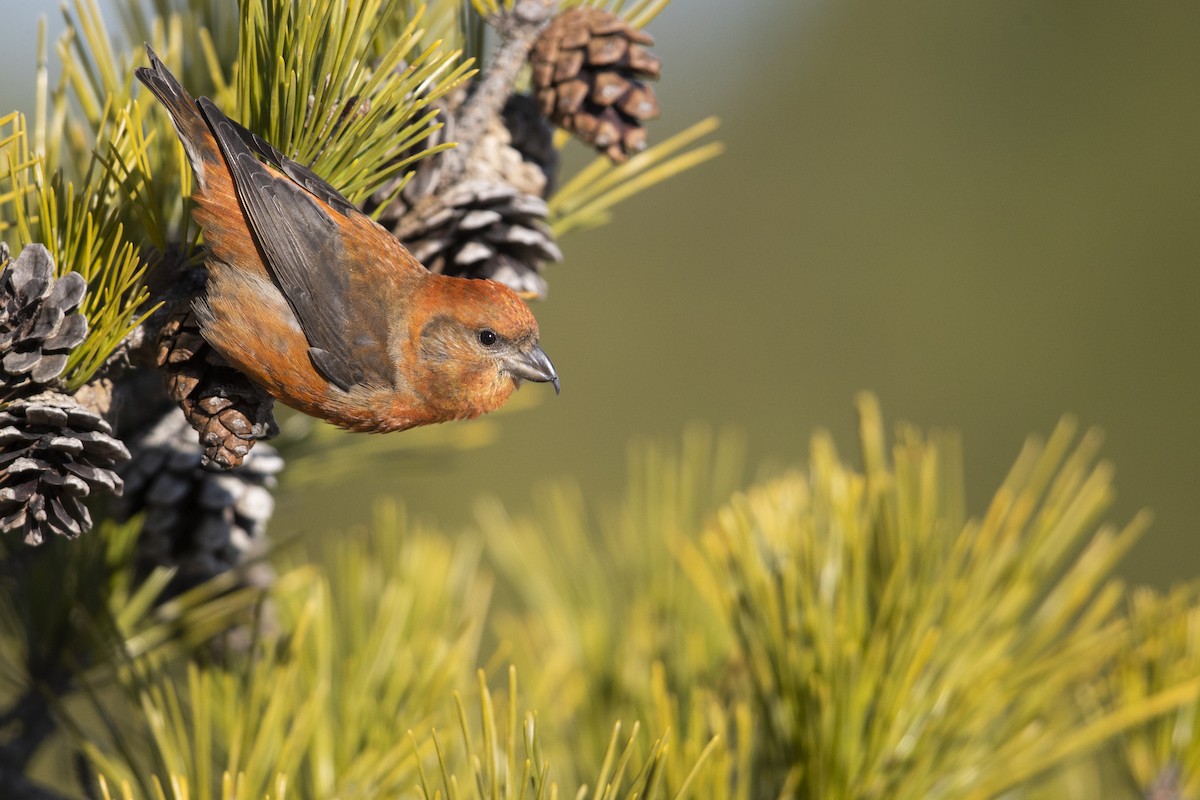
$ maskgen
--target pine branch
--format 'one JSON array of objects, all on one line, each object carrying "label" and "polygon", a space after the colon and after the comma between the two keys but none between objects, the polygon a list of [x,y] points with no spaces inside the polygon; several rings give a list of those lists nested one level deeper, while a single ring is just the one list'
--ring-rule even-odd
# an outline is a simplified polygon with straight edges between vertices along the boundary
[{"label": "pine branch", "polygon": [[474,148],[482,137],[489,123],[497,117],[513,90],[518,73],[525,65],[533,43],[548,24],[556,4],[554,0],[519,0],[508,11],[497,10],[488,16],[488,20],[499,33],[500,42],[481,80],[477,82],[470,97],[456,115],[455,132],[457,147],[447,155],[446,170],[442,178],[443,185],[450,185],[462,174]]}]

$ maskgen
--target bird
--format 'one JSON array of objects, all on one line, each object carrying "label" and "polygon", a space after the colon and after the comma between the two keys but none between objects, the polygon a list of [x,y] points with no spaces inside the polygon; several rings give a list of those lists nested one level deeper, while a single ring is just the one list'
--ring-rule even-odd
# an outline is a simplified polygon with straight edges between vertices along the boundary
[{"label": "bird", "polygon": [[368,217],[326,181],[226,115],[207,97],[193,98],[147,44],[148,67],[137,67],[134,75],[167,110],[195,176],[193,217],[204,237],[206,287],[192,305],[204,339],[232,365],[282,403],[351,431],[386,432],[478,416],[502,406],[523,381],[548,382],[559,392],[559,376],[540,344],[539,325],[526,303],[507,286],[491,281],[430,273],[392,234]]}]

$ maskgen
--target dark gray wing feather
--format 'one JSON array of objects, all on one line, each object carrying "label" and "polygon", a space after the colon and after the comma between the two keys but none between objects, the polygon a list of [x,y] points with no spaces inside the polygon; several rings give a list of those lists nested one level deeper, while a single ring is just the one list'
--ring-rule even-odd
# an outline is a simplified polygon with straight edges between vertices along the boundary
[{"label": "dark gray wing feather", "polygon": [[[345,262],[340,231],[335,220],[312,199],[314,194],[347,214],[354,207],[316,174],[285,157],[269,144],[232,122],[206,97],[198,101],[229,168],[238,198],[267,263],[268,271],[296,314],[310,347],[309,356],[315,368],[327,379],[347,392],[355,384],[389,385],[392,381],[383,337],[378,334],[356,344],[360,357],[351,352],[349,328],[367,323],[357,319],[350,292],[352,265]],[[276,163],[291,180],[282,179],[268,171],[256,157],[256,152]],[[252,153],[247,138],[255,145]]]},{"label": "dark gray wing feather", "polygon": [[246,147],[272,166],[280,170],[321,200],[346,216],[359,210],[331,185],[307,167],[289,158],[268,142],[235,121],[227,120]]}]

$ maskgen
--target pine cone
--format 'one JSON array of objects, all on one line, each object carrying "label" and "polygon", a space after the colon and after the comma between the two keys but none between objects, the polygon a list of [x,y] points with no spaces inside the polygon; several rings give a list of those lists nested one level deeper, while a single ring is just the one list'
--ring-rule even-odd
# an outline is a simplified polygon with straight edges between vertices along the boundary
[{"label": "pine cone", "polygon": [[[205,455],[182,414],[175,410],[132,445],[136,456],[123,470],[126,490],[114,513],[123,520],[139,512],[145,513],[139,548],[139,566],[144,575],[155,567],[178,567],[178,573],[166,593],[164,600],[261,555],[266,549],[266,526],[275,506],[271,491],[277,483],[276,475],[283,468],[283,460],[269,444],[258,444],[234,470],[218,471],[205,467]],[[248,584],[267,585],[271,577],[269,565],[256,565],[258,573],[249,575]]]},{"label": "pine cone", "polygon": [[[451,185],[445,186],[447,154],[438,153],[418,161],[406,186],[377,217],[429,270],[450,275],[498,280],[526,297],[543,297],[547,287],[540,273],[545,260],[559,261],[562,257],[545,222],[547,210],[541,199],[547,195],[557,169],[557,154],[550,129],[528,96],[511,97],[502,115],[492,119],[464,163],[460,161]],[[455,138],[456,115],[469,95],[462,88],[437,102],[439,127],[427,139],[400,154],[400,160]],[[395,192],[395,181],[374,194],[364,207],[371,214]]]},{"label": "pine cone", "polygon": [[579,5],[558,15],[539,37],[530,54],[534,89],[543,114],[619,163],[646,148],[646,135],[642,123],[659,115],[659,107],[653,89],[644,83],[645,78],[655,79],[660,75],[661,62],[643,48],[653,44],[653,38],[620,17],[600,8]]},{"label": "pine cone", "polygon": [[12,402],[0,415],[0,513],[0,531],[23,530],[25,544],[40,545],[51,532],[73,539],[92,528],[92,519],[81,499],[98,491],[121,495],[123,481],[112,468],[130,457],[124,444],[111,436],[111,427],[97,412],[82,407],[67,395],[49,394]]},{"label": "pine cone", "polygon": [[547,287],[540,270],[546,261],[560,261],[562,256],[545,221],[547,206],[540,198],[520,192],[510,185],[480,180],[464,180],[440,195],[427,198],[403,218],[394,233],[428,269],[436,273],[473,278],[484,278],[502,282],[525,297],[544,297]]},{"label": "pine cone", "polygon": [[243,374],[231,367],[201,336],[198,323],[189,308],[168,317],[160,333],[157,364],[165,370],[168,395],[178,403],[189,423],[199,433],[205,459],[225,470],[241,464],[257,440],[273,437],[278,431],[273,415],[273,399]]},{"label": "pine cone", "polygon": [[56,280],[54,263],[47,249],[42,244],[30,244],[25,246],[16,262],[7,262],[7,247],[4,253],[5,266],[0,274],[0,401],[39,391],[60,375],[67,363],[69,352],[86,338],[88,327],[86,318],[78,310],[86,289],[86,282],[80,274],[71,272]]},{"label": "pine cone", "polygon": [[540,165],[527,161],[512,144],[511,135],[502,118],[494,117],[471,153],[463,175],[463,180],[478,180],[512,186],[518,193],[540,198],[545,196],[546,176]]}]

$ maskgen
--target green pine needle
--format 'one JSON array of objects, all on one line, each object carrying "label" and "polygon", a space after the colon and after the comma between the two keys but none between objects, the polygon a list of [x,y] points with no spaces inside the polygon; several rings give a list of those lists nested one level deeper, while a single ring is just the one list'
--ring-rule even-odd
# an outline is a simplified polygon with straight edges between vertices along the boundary
[{"label": "green pine needle", "polygon": [[713,558],[726,572],[725,604],[751,668],[760,718],[780,750],[765,754],[761,766],[769,775],[797,770],[804,797],[992,798],[1096,748],[1120,731],[1196,696],[1194,682],[1178,682],[1161,694],[1086,720],[1079,699],[1101,685],[1131,636],[1129,626],[1114,613],[1121,594],[1111,570],[1146,525],[1144,515],[1119,531],[1096,523],[1111,498],[1110,468],[1094,461],[1099,437],[1089,434],[1072,450],[1073,426],[1065,421],[1045,443],[1031,439],[983,518],[964,520],[956,440],[902,428],[895,445],[888,448],[875,400],[865,397],[861,402],[864,473],[844,466],[826,436],[815,439],[809,473],[788,475],[737,497],[721,514],[706,540]]},{"label": "green pine needle", "polygon": [[388,24],[402,11],[397,0],[248,0],[241,5],[241,47],[237,72],[237,108],[244,123],[289,156],[310,166],[354,202],[361,202],[410,165],[397,159],[401,152],[428,135],[432,118],[430,104],[473,74],[470,63],[462,60],[460,51],[445,51],[439,42],[422,47],[421,14],[413,16],[376,59],[375,50],[391,29]]},{"label": "green pine needle", "polygon": [[[569,796],[607,798],[989,798],[1027,789],[1110,745],[1141,794],[1178,768],[1181,787],[1195,782],[1197,679],[1195,589],[1162,598],[1139,593],[1129,616],[1120,614],[1124,588],[1110,574],[1145,522],[1141,516],[1120,530],[1100,521],[1111,497],[1110,468],[1095,459],[1100,439],[1065,422],[1045,441],[1031,439],[983,515],[970,517],[964,505],[957,439],[903,427],[889,439],[874,400],[861,400],[861,469],[840,458],[827,435],[815,436],[808,465],[742,491],[741,439],[690,428],[682,448],[635,447],[623,501],[594,509],[568,484],[541,492],[535,515],[515,518],[493,502],[480,507],[478,532],[450,536],[409,524],[395,504],[382,504],[371,533],[323,538],[320,551],[280,577],[271,593],[278,632],[222,665],[191,663],[184,678],[169,656],[183,652],[143,624],[155,588],[124,594],[129,620],[115,614],[113,664],[94,673],[126,689],[124,703],[88,684],[95,714],[67,715],[94,770],[128,797],[218,796],[233,786],[241,796],[391,797],[415,790],[418,796],[486,800]],[[178,634],[220,624],[210,600],[169,618]],[[540,713],[518,713],[517,672],[527,677],[522,693]],[[52,630],[48,620],[30,616],[25,629]],[[497,649],[481,659],[485,630]],[[485,678],[506,674],[499,688]]]},{"label": "green pine needle", "polygon": [[23,114],[4,118],[11,130],[3,139],[3,164],[0,168],[0,206],[9,222],[0,222],[0,235],[10,228],[20,244],[41,242],[50,250],[60,276],[70,271],[80,272],[87,281],[88,291],[81,306],[90,323],[87,339],[71,353],[62,379],[71,392],[90,380],[124,338],[152,309],[143,309],[148,294],[141,283],[145,267],[120,218],[121,194],[137,191],[138,175],[122,171],[119,150],[128,145],[136,154],[137,140],[130,136],[128,108],[116,113],[112,140],[98,142],[80,185],[66,179],[61,171],[47,177],[44,158],[30,152]]},{"label": "green pine needle", "polygon": [[[736,755],[725,748],[749,708],[737,702],[726,706],[711,689],[728,668],[732,641],[716,607],[690,582],[688,572],[712,569],[694,564],[696,536],[721,501],[743,485],[744,442],[734,433],[715,435],[701,425],[686,432],[682,450],[648,445],[631,448],[628,483],[623,501],[614,508],[590,508],[580,487],[565,481],[539,493],[534,516],[515,519],[492,500],[480,503],[476,522],[487,538],[489,553],[505,582],[501,595],[517,598],[496,615],[496,630],[527,682],[532,705],[540,709],[542,725],[568,733],[569,749],[557,738],[544,746],[563,783],[588,781],[591,776],[573,770],[601,757],[611,748],[610,723],[615,718],[638,719],[658,732],[675,731],[674,743],[664,751],[663,777],[668,794],[678,792],[687,780],[706,788],[735,785],[734,763],[749,754],[754,738],[742,724]],[[715,737],[721,737],[697,777],[687,775]]]}]

